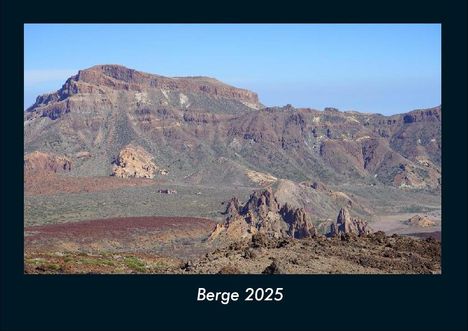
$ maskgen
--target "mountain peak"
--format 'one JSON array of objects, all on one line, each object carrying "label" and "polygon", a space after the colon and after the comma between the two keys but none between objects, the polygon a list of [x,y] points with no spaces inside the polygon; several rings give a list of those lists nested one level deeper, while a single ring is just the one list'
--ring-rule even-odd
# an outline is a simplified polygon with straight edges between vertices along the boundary
[{"label": "mountain peak", "polygon": [[99,65],[96,65],[86,69],[78,71],[78,74],[69,79],[91,83],[100,84],[105,83],[109,83],[109,79],[118,81],[123,82],[130,83],[145,84],[148,80],[158,78],[163,76],[156,75],[142,72],[132,69],[126,67],[122,65],[114,64],[103,64]]},{"label": "mountain peak", "polygon": [[79,71],[78,76],[90,73],[94,74],[107,76],[119,80],[123,80],[125,81],[132,78],[157,78],[162,79],[183,81],[184,80],[196,81],[219,85],[222,86],[230,86],[213,77],[199,75],[195,76],[177,76],[171,77],[135,70],[119,64],[99,64]]},{"label": "mountain peak", "polygon": [[[173,95],[184,100],[190,95],[215,100],[219,103],[228,102],[242,103],[248,109],[257,109],[261,107],[257,94],[248,90],[234,87],[221,82],[213,78],[200,76],[190,77],[169,77],[137,71],[118,64],[100,64],[80,71],[75,75],[67,79],[61,89],[56,92],[38,97],[35,104],[25,111],[29,113],[41,107],[66,100],[75,95],[86,95],[95,94],[104,95],[110,92],[160,94],[166,99],[169,94]],[[211,103],[205,99],[204,104]],[[161,103],[168,102],[172,100],[166,100]]]},{"label": "mountain peak", "polygon": [[142,85],[142,87],[150,87],[157,88],[158,86],[171,85],[172,88],[176,88],[180,85],[181,89],[189,85],[200,85],[204,84],[214,88],[228,88],[246,91],[242,89],[231,86],[222,82],[215,78],[206,76],[189,76],[169,77],[161,75],[144,72],[133,69],[117,64],[100,64],[79,71],[77,75],[70,78],[80,81],[84,81],[90,83],[101,83],[103,78],[109,79]]}]

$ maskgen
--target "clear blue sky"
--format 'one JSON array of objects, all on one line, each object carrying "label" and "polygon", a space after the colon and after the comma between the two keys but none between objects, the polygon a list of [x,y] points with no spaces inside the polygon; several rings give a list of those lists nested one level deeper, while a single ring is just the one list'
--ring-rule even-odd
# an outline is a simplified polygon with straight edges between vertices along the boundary
[{"label": "clear blue sky", "polygon": [[128,25],[106,24],[99,25],[83,24],[28,24],[24,26],[25,38],[25,91],[24,107],[31,106],[37,95],[59,89],[68,77],[80,70],[98,64],[120,64],[138,70],[168,76],[210,76],[235,86],[249,89],[258,93],[262,103],[268,106],[291,104],[297,107],[309,107],[319,109],[330,106],[345,110],[390,114],[405,112],[413,109],[435,106],[441,104],[441,26],[437,24],[270,24],[197,24],[193,25],[175,24]]}]

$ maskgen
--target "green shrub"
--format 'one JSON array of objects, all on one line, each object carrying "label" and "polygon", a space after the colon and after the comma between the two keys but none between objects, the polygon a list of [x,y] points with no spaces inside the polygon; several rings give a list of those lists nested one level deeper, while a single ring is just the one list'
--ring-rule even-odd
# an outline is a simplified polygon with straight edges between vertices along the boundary
[{"label": "green shrub", "polygon": [[140,272],[145,272],[146,270],[145,266],[146,266],[144,262],[135,257],[130,256],[124,258],[124,262],[127,267],[135,271]]}]

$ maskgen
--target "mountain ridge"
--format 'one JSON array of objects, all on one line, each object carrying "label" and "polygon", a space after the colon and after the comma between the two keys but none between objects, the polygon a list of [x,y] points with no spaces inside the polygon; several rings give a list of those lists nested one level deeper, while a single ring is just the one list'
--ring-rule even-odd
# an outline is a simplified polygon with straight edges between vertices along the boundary
[{"label": "mountain ridge", "polygon": [[[142,72],[119,65],[96,65],[87,69],[79,70],[77,74],[69,77],[59,90],[39,96],[31,107],[27,108],[25,112],[30,112],[42,105],[46,105],[51,101],[62,101],[69,97],[79,93],[91,93],[95,91],[103,93],[102,88],[109,87],[113,89],[118,89],[141,92],[143,88],[152,88],[173,91],[184,90],[201,92],[227,98],[237,98],[251,104],[253,108],[259,108],[260,104],[256,93],[243,89],[234,87],[226,84],[214,78],[201,76],[191,77],[167,77],[160,75]],[[96,89],[86,84],[90,84],[99,87]]]},{"label": "mountain ridge", "polygon": [[[440,190],[441,144],[441,106],[388,116],[327,108],[322,111],[309,108],[296,108],[290,105],[279,107],[264,107],[259,103],[257,94],[247,90],[235,88],[211,78],[190,77],[172,78],[144,73],[118,65],[98,65],[81,71],[67,80],[59,91],[37,97],[36,103],[27,109],[24,114],[25,154],[38,151],[63,155],[72,159],[72,175],[106,176],[112,174],[112,162],[122,150],[131,145],[141,149],[153,157],[155,162],[169,171],[168,179],[192,183],[251,185],[253,178],[267,178],[269,182],[282,178],[296,181],[317,180],[329,183],[350,182],[389,185],[405,188]],[[81,152],[91,156],[86,158],[75,157]]]}]

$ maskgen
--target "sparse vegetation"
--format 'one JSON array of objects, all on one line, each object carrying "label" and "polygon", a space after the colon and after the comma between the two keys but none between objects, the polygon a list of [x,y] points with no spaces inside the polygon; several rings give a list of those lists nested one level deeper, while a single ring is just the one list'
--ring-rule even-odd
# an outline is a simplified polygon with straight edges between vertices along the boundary
[{"label": "sparse vegetation", "polygon": [[146,270],[146,264],[142,261],[135,257],[129,256],[124,258],[124,261],[127,267],[135,271],[141,272],[145,272]]}]

